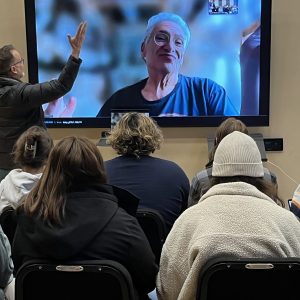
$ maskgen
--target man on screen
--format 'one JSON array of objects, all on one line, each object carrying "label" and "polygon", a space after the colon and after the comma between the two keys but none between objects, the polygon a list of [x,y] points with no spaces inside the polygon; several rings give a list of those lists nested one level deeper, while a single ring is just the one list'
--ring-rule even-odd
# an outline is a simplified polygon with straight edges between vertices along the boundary
[{"label": "man on screen", "polygon": [[97,117],[106,117],[110,116],[111,109],[116,108],[136,109],[139,108],[148,109],[150,116],[158,116],[162,117],[167,116],[198,116],[221,115],[229,115],[233,116],[239,114],[237,110],[227,96],[224,88],[208,78],[189,77],[179,74],[179,71],[183,61],[184,54],[190,39],[190,31],[184,20],[179,16],[172,13],[163,12],[153,16],[149,19],[144,39],[141,46],[141,51],[142,57],[146,64],[148,71],[149,77],[139,82],[118,91],[111,96],[105,103],[98,113]]},{"label": "man on screen", "polygon": [[[44,114],[42,108],[42,104],[55,101],[47,111],[51,111],[56,104],[56,100],[70,91],[76,78],[81,62],[79,55],[85,37],[87,24],[83,21],[79,26],[75,36],[67,36],[72,50],[71,55],[63,70],[58,78],[44,83],[31,84],[22,82],[21,79],[24,75],[24,60],[19,52],[11,45],[7,45],[0,48],[0,180],[2,180],[9,171],[16,167],[12,159],[11,154],[14,144],[20,135],[30,127],[34,125],[45,126],[43,121]],[[65,108],[71,110],[74,103],[71,103]]]}]

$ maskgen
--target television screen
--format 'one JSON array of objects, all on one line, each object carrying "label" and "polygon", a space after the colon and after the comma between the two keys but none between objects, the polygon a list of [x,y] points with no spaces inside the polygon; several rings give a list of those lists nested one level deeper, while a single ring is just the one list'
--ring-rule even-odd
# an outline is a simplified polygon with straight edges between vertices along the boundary
[{"label": "television screen", "polygon": [[[79,23],[85,19],[88,23],[87,36],[81,53],[82,63],[79,74],[71,91],[58,101],[57,110],[48,114],[47,105],[44,105],[46,126],[51,127],[110,127],[111,115],[99,113],[105,102],[117,91],[125,87],[136,83],[148,77],[147,68],[141,54],[141,47],[144,37],[148,19],[159,12],[172,12],[181,16],[189,26],[191,38],[185,52],[180,74],[190,77],[206,78],[220,86],[232,108],[229,112],[219,113],[211,113],[192,107],[192,113],[187,112],[180,114],[156,114],[150,113],[161,126],[217,126],[228,116],[236,116],[250,126],[269,126],[270,35],[271,31],[271,0],[164,0],[30,0],[25,0],[26,24],[29,78],[30,82],[42,82],[57,77],[70,55],[70,46],[67,39],[67,34],[74,34]],[[75,110],[70,115],[61,113],[70,99],[76,104]],[[125,106],[119,107],[111,107],[111,109],[148,109],[148,107]]]}]

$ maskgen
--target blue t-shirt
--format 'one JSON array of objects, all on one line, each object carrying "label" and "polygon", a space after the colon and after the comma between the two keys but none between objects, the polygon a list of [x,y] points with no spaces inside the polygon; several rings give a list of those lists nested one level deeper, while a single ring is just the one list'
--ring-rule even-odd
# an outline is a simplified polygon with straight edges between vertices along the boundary
[{"label": "blue t-shirt", "polygon": [[207,116],[212,115],[231,116],[240,115],[228,97],[224,88],[208,78],[188,77],[179,74],[178,81],[173,91],[166,96],[160,99],[152,101],[149,101],[144,98],[141,92],[146,83],[147,79],[145,79],[137,83],[122,89],[113,94],[105,103],[97,115],[97,117],[109,117],[110,115],[111,109],[126,109],[130,110],[141,109],[145,109],[149,111],[150,116]]}]

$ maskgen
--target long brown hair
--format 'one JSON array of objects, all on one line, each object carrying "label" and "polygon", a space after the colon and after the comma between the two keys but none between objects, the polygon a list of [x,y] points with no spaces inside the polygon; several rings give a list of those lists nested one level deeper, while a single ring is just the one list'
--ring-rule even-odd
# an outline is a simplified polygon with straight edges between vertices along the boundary
[{"label": "long brown hair", "polygon": [[214,146],[213,147],[209,153],[209,160],[207,164],[206,163],[206,168],[212,167],[212,165],[214,158],[215,152],[219,144],[224,137],[231,133],[235,131],[237,131],[241,132],[245,134],[248,134],[248,130],[245,124],[241,121],[233,117],[229,117],[231,118],[228,118],[220,124],[216,131],[215,138]]},{"label": "long brown hair", "polygon": [[250,184],[254,186],[260,191],[270,197],[274,202],[283,207],[285,207],[285,203],[278,195],[278,191],[277,187],[278,186],[273,183],[267,181],[263,178],[258,177],[238,176],[234,176],[230,177],[212,177],[210,180],[210,185],[211,187],[215,185],[223,183],[238,182],[244,182]]},{"label": "long brown hair", "polygon": [[102,156],[95,144],[83,137],[70,136],[59,141],[53,148],[50,154],[43,174],[40,180],[22,202],[19,209],[23,209],[26,214],[30,215],[34,215],[41,218],[50,224],[60,224],[64,216],[64,212],[66,197],[66,193],[74,186],[80,183],[106,183],[106,178]]}]

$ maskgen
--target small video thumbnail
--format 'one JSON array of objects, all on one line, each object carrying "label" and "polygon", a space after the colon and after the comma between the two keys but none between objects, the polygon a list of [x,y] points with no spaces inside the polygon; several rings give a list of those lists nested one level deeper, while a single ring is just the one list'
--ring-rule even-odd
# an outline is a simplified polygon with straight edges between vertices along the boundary
[{"label": "small video thumbnail", "polygon": [[113,129],[117,123],[125,113],[131,112],[135,112],[142,113],[148,116],[149,116],[149,112],[148,111],[144,109],[130,110],[123,109],[121,110],[113,109],[111,112],[111,129]]},{"label": "small video thumbnail", "polygon": [[213,15],[224,14],[238,14],[238,0],[208,0],[208,4],[209,14]]}]

